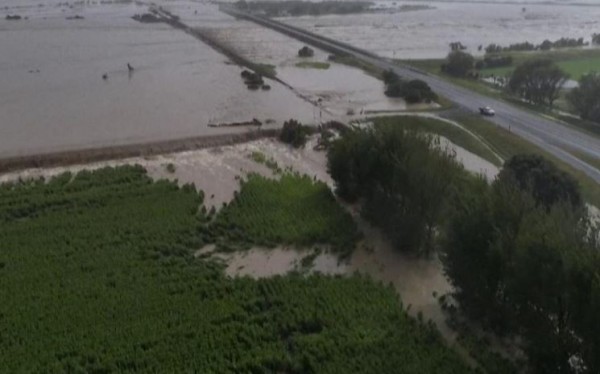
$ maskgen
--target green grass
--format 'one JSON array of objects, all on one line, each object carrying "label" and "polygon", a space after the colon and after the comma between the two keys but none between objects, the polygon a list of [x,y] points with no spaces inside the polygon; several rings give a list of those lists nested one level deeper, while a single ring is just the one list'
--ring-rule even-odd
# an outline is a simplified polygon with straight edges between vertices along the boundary
[{"label": "green grass", "polygon": [[403,309],[394,290],[358,276],[342,278],[292,275],[256,281],[248,278],[231,279],[224,275],[220,266],[207,260],[196,259],[190,254],[202,245],[207,234],[204,224],[206,217],[201,213],[202,195],[190,186],[180,188],[168,181],[152,182],[140,166],[79,173],[73,181],[70,174],[61,175],[49,183],[31,182],[0,186],[0,360],[3,372],[12,373],[296,373],[467,373],[468,369],[456,353],[445,346],[435,330],[410,318]]},{"label": "green grass", "polygon": [[303,61],[296,63],[295,66],[301,68],[318,69],[325,70],[330,68],[330,63],[325,62],[307,61]]},{"label": "green grass", "polygon": [[323,182],[315,182],[311,177],[288,173],[283,174],[279,180],[270,179],[254,174],[249,175],[248,180],[242,182],[241,190],[230,204],[223,208],[212,226],[213,230],[222,233],[229,242],[240,242],[270,246],[280,243],[292,245],[330,244],[338,251],[348,253],[352,251],[357,235],[357,229],[350,215],[340,207],[330,189]]},{"label": "green grass", "polygon": [[391,116],[389,117],[378,117],[370,119],[377,125],[383,125],[388,124],[402,126],[408,129],[422,131],[440,135],[448,139],[456,145],[465,149],[470,152],[475,154],[484,159],[497,166],[501,166],[502,162],[494,154],[481,140],[475,137],[459,127],[437,119],[414,116]]},{"label": "green grass", "polygon": [[367,74],[372,76],[381,81],[383,70],[373,65],[358,59],[352,56],[346,56],[336,55],[334,62],[338,63],[357,68],[363,70]]},{"label": "green grass", "polygon": [[481,72],[484,76],[492,74],[500,76],[509,76],[517,65],[527,60],[534,58],[547,58],[556,62],[563,70],[569,74],[571,79],[575,80],[579,80],[581,76],[592,71],[600,71],[600,49],[571,49],[567,50],[562,50],[546,52],[533,52],[507,53],[513,56],[514,62],[512,66],[488,69],[482,69]]}]

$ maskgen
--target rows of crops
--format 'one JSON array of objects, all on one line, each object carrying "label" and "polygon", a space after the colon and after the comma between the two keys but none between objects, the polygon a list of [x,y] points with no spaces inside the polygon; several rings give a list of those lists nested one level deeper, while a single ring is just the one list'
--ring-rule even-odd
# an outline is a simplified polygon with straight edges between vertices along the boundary
[{"label": "rows of crops", "polygon": [[300,245],[329,244],[339,251],[351,250],[357,237],[357,229],[350,215],[340,207],[330,189],[323,183],[304,175],[284,173],[279,180],[269,179],[253,173],[242,184],[241,190],[232,202],[221,211],[211,228],[225,235],[229,240],[242,241],[268,246],[280,243]]},{"label": "rows of crops", "polygon": [[[345,278],[285,276],[262,280],[226,278],[218,265],[189,255],[208,237],[201,208],[202,196],[191,186],[182,188],[165,181],[153,183],[140,167],[122,167],[57,177],[48,183],[34,182],[0,186],[0,371],[8,373],[85,373],[150,372],[173,373],[464,373],[468,371],[455,353],[443,345],[435,332],[409,318],[402,309],[394,291],[359,277]],[[306,231],[294,231],[297,239]],[[315,202],[304,201],[309,207]]]}]

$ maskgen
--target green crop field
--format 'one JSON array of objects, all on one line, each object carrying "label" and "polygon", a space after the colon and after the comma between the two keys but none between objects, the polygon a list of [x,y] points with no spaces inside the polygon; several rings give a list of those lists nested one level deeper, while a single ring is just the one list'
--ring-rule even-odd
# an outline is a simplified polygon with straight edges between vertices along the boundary
[{"label": "green crop field", "polygon": [[14,373],[339,373],[464,373],[469,371],[458,355],[444,345],[435,331],[407,316],[393,289],[379,285],[358,276],[345,278],[293,275],[257,281],[248,278],[234,279],[225,277],[220,266],[207,260],[196,259],[190,254],[208,238],[201,194],[191,186],[179,187],[172,182],[150,180],[141,167],[120,167],[57,177],[47,182],[22,182],[0,186],[0,358],[2,372]]},{"label": "green crop field", "polygon": [[211,228],[216,232],[226,236],[229,240],[269,246],[281,243],[299,245],[309,245],[313,243],[329,244],[339,251],[352,251],[356,237],[356,227],[350,215],[338,205],[332,192],[324,183],[314,181],[311,177],[288,173],[284,173],[279,180],[268,179],[254,174],[250,175],[247,181],[243,181],[241,190],[231,204],[222,209]]}]

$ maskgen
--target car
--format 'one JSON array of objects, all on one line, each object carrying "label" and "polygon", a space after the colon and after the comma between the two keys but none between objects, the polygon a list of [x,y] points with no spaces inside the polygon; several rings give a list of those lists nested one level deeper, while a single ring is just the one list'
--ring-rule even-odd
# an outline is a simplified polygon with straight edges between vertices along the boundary
[{"label": "car", "polygon": [[479,110],[481,115],[490,116],[494,116],[495,114],[495,112],[491,107],[487,106],[485,107],[480,107]]}]

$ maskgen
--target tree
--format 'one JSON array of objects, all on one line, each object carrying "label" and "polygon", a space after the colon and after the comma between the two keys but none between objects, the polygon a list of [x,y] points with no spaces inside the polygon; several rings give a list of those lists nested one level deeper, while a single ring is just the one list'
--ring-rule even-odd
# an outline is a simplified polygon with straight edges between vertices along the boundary
[{"label": "tree", "polygon": [[568,78],[568,75],[563,71],[549,59],[533,59],[524,62],[516,68],[511,77],[508,86],[509,90],[530,102],[537,104],[546,104],[552,108],[554,101],[558,98],[560,91]]},{"label": "tree", "polygon": [[549,208],[554,205],[560,202],[565,202],[570,204],[576,208],[582,207],[583,203],[578,182],[569,174],[560,170],[551,162],[541,156],[530,154],[517,155],[506,161],[498,177],[500,181],[508,179],[522,190],[529,191],[532,195],[537,203]]},{"label": "tree", "polygon": [[567,97],[570,103],[575,109],[578,114],[584,119],[600,123],[600,73],[593,72],[582,76],[579,82],[579,86],[570,91]]},{"label": "tree", "polygon": [[398,249],[426,254],[432,251],[435,227],[439,224],[447,196],[451,193],[455,180],[462,173],[462,168],[446,150],[441,148],[436,138],[404,130],[401,126],[391,125],[378,125],[373,129],[352,131],[333,144],[328,153],[328,170],[336,184],[336,194],[350,202],[361,201],[363,216],[372,223],[380,227]]},{"label": "tree", "polygon": [[470,54],[457,50],[449,53],[446,60],[445,64],[442,65],[442,71],[448,74],[459,77],[464,77],[468,75],[473,69],[475,61],[474,57]]},{"label": "tree", "polygon": [[281,131],[279,138],[282,142],[289,144],[296,148],[303,147],[306,143],[309,132],[308,127],[304,126],[296,120],[291,119],[291,120],[285,122]]},{"label": "tree", "polygon": [[596,45],[600,45],[600,33],[594,33],[592,36],[592,44]]},{"label": "tree", "polygon": [[385,95],[389,97],[400,97],[404,98],[406,102],[411,104],[423,102],[430,102],[437,99],[437,94],[434,93],[426,82],[416,79],[417,80],[404,81],[396,74],[390,70],[386,70],[382,76],[386,86],[385,91]]},{"label": "tree", "polygon": [[298,56],[304,58],[308,57],[312,57],[314,54],[314,50],[307,46],[303,46],[298,52]]},{"label": "tree", "polygon": [[454,196],[451,213],[444,231],[442,259],[446,273],[456,290],[455,296],[465,314],[500,334],[511,333],[518,334],[523,340],[521,347],[528,357],[530,373],[597,373],[600,365],[600,283],[596,272],[600,264],[599,231],[589,216],[569,202],[559,198],[548,204],[535,195],[536,188],[526,187],[546,172],[550,174],[546,181],[551,181],[554,171],[538,167],[538,159],[533,156],[533,162],[518,162],[514,159],[490,186],[481,182]]}]

